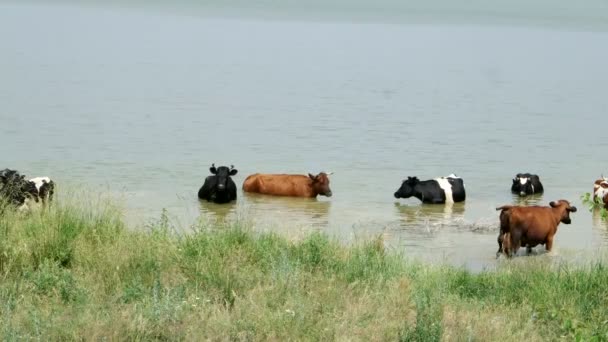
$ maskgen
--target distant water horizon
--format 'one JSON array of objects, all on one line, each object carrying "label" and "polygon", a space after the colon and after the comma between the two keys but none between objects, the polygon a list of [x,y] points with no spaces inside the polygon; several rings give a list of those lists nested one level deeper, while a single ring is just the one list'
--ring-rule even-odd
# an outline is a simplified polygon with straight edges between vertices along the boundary
[{"label": "distant water horizon", "polygon": [[[352,1],[340,0],[283,1],[269,0],[254,1],[238,0],[233,1],[155,0],[57,0],[50,6],[65,5],[92,6],[100,8],[118,7],[138,11],[147,10],[184,15],[229,18],[249,18],[261,20],[348,21],[389,24],[445,24],[494,25],[544,27],[555,29],[572,29],[605,31],[608,27],[608,2],[600,0],[587,0],[569,3],[541,0],[484,1],[480,0],[466,1],[449,1],[445,0],[415,1],[381,0],[377,1],[359,0]],[[4,0],[0,3],[15,4],[49,5],[47,1],[37,0]]]}]

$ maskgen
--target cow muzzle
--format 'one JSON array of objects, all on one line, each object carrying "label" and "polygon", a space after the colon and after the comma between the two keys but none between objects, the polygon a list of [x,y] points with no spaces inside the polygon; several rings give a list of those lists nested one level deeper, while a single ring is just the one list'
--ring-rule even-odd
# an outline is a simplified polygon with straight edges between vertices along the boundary
[{"label": "cow muzzle", "polygon": [[225,184],[218,184],[217,188],[219,189],[217,190],[225,190],[226,186]]},{"label": "cow muzzle", "polygon": [[519,195],[522,196],[526,196],[526,192],[524,191],[520,191]]},{"label": "cow muzzle", "polygon": [[330,197],[332,196],[332,191],[327,191],[326,193],[325,191],[325,196]]}]

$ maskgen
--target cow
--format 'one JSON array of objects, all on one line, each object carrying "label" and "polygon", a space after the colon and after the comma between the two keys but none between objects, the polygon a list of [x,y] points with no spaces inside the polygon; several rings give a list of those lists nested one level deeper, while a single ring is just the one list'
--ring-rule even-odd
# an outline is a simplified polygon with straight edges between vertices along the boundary
[{"label": "cow", "polygon": [[306,197],[311,198],[315,198],[319,195],[330,197],[333,195],[329,185],[330,181],[328,176],[332,174],[331,172],[322,172],[316,175],[308,174],[309,175],[286,174],[262,174],[258,173],[250,175],[246,178],[243,184],[243,191],[248,192],[279,196]]},{"label": "cow", "polygon": [[602,176],[602,177],[594,182],[593,195],[593,201],[597,203],[599,197],[604,204],[604,208],[608,210],[608,178]]},{"label": "cow", "polygon": [[55,183],[48,177],[36,177],[28,180],[29,182],[34,185],[35,189],[36,189],[34,198],[37,203],[41,199],[43,206],[50,202],[53,198],[55,186]]},{"label": "cow", "polygon": [[464,183],[462,179],[453,174],[446,177],[441,177],[430,180],[421,181],[416,177],[409,177],[403,181],[401,186],[394,194],[394,198],[408,198],[414,196],[424,203],[431,204],[439,204],[461,202],[465,201],[466,196]]},{"label": "cow", "polygon": [[42,199],[43,204],[51,200],[54,192],[54,182],[47,177],[39,177],[28,180],[16,170],[5,169],[0,172],[0,198],[21,210],[29,209],[32,201],[37,203]]},{"label": "cow", "polygon": [[554,239],[559,223],[571,224],[570,212],[576,212],[577,208],[573,206],[566,200],[561,199],[559,200],[550,202],[550,206],[522,206],[504,205],[495,209],[501,211],[499,218],[500,220],[500,231],[497,240],[499,249],[496,254],[497,259],[502,251],[508,258],[517,253],[520,246],[525,246],[528,254],[533,250],[531,249],[539,244],[544,244],[547,251],[551,251]]},{"label": "cow", "polygon": [[538,175],[534,174],[526,173],[518,173],[512,181],[511,192],[523,197],[524,196],[543,193],[544,189]]},{"label": "cow", "polygon": [[237,174],[238,170],[232,165],[229,168],[225,166],[215,167],[214,162],[209,170],[213,175],[206,177],[204,183],[199,190],[198,195],[199,199],[205,200],[220,204],[228,203],[237,199],[237,187],[231,177]]}]

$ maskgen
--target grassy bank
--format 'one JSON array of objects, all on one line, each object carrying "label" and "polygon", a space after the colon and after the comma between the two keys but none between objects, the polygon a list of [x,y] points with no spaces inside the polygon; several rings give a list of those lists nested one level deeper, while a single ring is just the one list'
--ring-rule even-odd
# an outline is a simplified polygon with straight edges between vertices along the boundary
[{"label": "grassy bank", "polygon": [[529,262],[505,262],[499,271],[474,274],[455,268],[423,265],[405,261],[398,255],[386,252],[380,239],[360,245],[345,247],[318,233],[294,243],[273,234],[256,234],[240,223],[219,227],[199,227],[189,234],[176,234],[164,216],[145,231],[125,228],[119,210],[107,202],[81,201],[77,204],[56,204],[52,209],[23,216],[6,211],[0,219],[0,330],[3,339],[39,338],[45,340],[99,339],[158,340],[228,340],[478,340],[483,341],[516,338],[531,340],[553,340],[561,337],[608,340],[608,269],[599,263],[582,268],[544,265],[529,258]]}]

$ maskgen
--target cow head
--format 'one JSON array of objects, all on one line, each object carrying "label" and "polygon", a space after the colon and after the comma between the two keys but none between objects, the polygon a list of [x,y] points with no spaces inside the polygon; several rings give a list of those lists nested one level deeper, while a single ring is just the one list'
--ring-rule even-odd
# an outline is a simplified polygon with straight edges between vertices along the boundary
[{"label": "cow head", "polygon": [[554,201],[550,202],[550,207],[555,208],[562,209],[561,214],[560,221],[566,224],[570,224],[571,222],[570,215],[569,217],[570,212],[576,212],[577,208],[573,206],[571,206],[569,202],[566,200],[557,200],[559,201]]},{"label": "cow head", "polygon": [[232,164],[229,168],[225,166],[221,166],[216,168],[214,164],[210,168],[210,172],[216,176],[216,186],[218,191],[222,191],[226,190],[227,186],[227,182],[230,176],[233,176],[237,174],[238,170],[237,171]]},{"label": "cow head", "polygon": [[333,196],[329,184],[330,182],[328,177],[331,173],[322,172],[315,176],[309,173],[308,175],[312,182],[312,186],[315,192],[315,193],[329,197]]},{"label": "cow head", "polygon": [[604,197],[605,199],[608,194],[608,178],[602,176],[602,177],[594,182],[594,187],[593,196],[594,200],[598,197],[603,199]]},{"label": "cow head", "polygon": [[414,195],[415,194],[414,187],[420,182],[417,177],[407,177],[409,178],[403,181],[401,187],[394,194],[395,198],[408,198]]},{"label": "cow head", "polygon": [[517,174],[515,178],[513,180],[513,184],[512,189],[516,192],[521,196],[525,196],[529,194],[533,194],[534,190],[532,182],[532,177],[528,175]]}]

